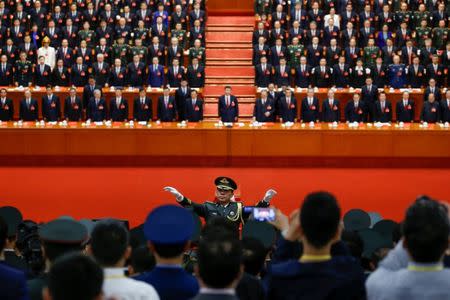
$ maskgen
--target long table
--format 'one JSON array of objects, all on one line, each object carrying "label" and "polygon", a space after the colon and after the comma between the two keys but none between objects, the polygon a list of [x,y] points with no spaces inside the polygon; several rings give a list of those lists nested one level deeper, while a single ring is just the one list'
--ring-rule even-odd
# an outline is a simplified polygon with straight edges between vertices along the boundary
[{"label": "long table", "polygon": [[57,125],[36,126],[35,123],[25,123],[20,127],[15,123],[9,122],[0,124],[0,164],[97,164],[174,165],[185,164],[194,166],[209,165],[231,165],[240,164],[256,166],[328,165],[345,166],[369,164],[376,167],[381,162],[389,165],[401,162],[401,166],[450,166],[450,129],[438,124],[430,124],[426,129],[418,124],[392,125],[379,128],[371,124],[362,124],[354,128],[342,123],[335,128],[328,124],[315,124],[314,128],[306,124],[296,124],[291,127],[268,123],[260,127],[251,127],[250,123],[235,124],[232,128],[220,127],[214,122],[188,123],[184,128],[178,123],[150,123],[149,125],[113,123],[109,126],[92,124],[88,127],[83,123],[70,123],[64,127]]},{"label": "long table", "polygon": [[[7,88],[8,97],[12,99],[14,103],[14,115],[15,119],[19,119],[19,110],[20,102],[24,97],[24,90],[19,90],[18,88],[4,87]],[[129,110],[129,118],[132,119],[133,115],[134,99],[139,96],[139,90],[136,88],[130,89],[125,87],[122,92],[123,97],[128,100]],[[152,99],[154,119],[156,119],[157,98],[163,94],[163,90],[160,88],[147,89],[147,96]],[[32,97],[38,101],[39,109],[39,117],[42,118],[42,98],[46,93],[46,88],[32,88],[31,87]],[[60,87],[58,90],[54,89],[54,94],[60,98],[62,114],[64,110],[64,99],[69,96],[69,88],[65,87]],[[110,88],[103,88],[102,92],[108,107],[111,100],[115,95],[115,91]],[[77,95],[82,99],[83,92],[83,88],[79,87],[77,89]],[[173,95],[175,91],[171,88],[171,94]],[[198,89],[199,93],[202,94],[202,89]]]}]

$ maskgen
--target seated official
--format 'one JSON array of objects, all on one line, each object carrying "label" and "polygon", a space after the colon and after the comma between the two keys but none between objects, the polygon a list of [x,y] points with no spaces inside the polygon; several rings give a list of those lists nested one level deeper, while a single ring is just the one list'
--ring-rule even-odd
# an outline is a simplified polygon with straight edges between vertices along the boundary
[{"label": "seated official", "polygon": [[110,106],[109,110],[110,114],[110,119],[115,122],[120,122],[127,121],[128,119],[128,113],[129,111],[128,106],[128,102],[122,95],[122,89],[118,87],[115,91],[115,97],[112,98],[110,102]]},{"label": "seated official", "polygon": [[106,101],[102,98],[101,97],[101,91],[97,89],[95,90],[94,91],[94,95],[89,101],[87,108],[87,113],[86,118],[94,122],[101,122],[106,120],[107,118],[107,114]]},{"label": "seated official", "polygon": [[296,122],[297,120],[298,115],[297,110],[297,101],[290,88],[285,89],[285,93],[284,97],[280,97],[278,101],[278,113],[280,118],[280,122],[282,123],[289,122]]},{"label": "seated official", "polygon": [[445,99],[441,101],[441,106],[440,104],[441,110],[441,121],[445,123],[446,122],[450,122],[450,90],[449,90],[446,92]]},{"label": "seated official", "polygon": [[269,98],[266,90],[262,90],[260,99],[256,99],[256,100],[253,113],[253,120],[259,122],[274,122],[275,120],[275,103],[273,99]]},{"label": "seated official", "polygon": [[69,91],[69,96],[65,99],[64,112],[64,119],[68,121],[78,122],[81,121],[82,117],[82,108],[83,108],[81,99],[77,96],[76,92],[76,88],[72,87]]},{"label": "seated official", "polygon": [[13,120],[14,116],[14,104],[12,100],[8,98],[7,97],[7,90],[3,87],[0,91],[0,121],[9,121]]},{"label": "seated official", "polygon": [[319,65],[312,70],[312,77],[311,84],[316,87],[321,88],[328,88],[333,85],[333,69],[327,66],[327,61],[323,58],[322,58]]},{"label": "seated official", "polygon": [[225,89],[225,94],[219,97],[218,106],[218,110],[219,116],[222,122],[237,122],[238,120],[239,113],[238,102],[237,98],[235,96],[231,95],[232,90],[230,86],[226,86]]},{"label": "seated official", "polygon": [[190,95],[191,93],[190,98],[186,99],[185,104],[185,116],[186,121],[193,122],[199,122],[203,121],[203,110],[204,102],[203,100],[198,98],[198,92],[194,89],[192,89]]},{"label": "seated official", "polygon": [[139,96],[134,99],[133,113],[133,117],[135,121],[137,121],[148,122],[152,120],[153,116],[153,106],[152,99],[146,95],[146,91],[144,88],[140,88],[139,91]]},{"label": "seated official", "polygon": [[314,94],[314,90],[311,88],[309,88],[307,93],[307,97],[303,98],[301,106],[301,122],[319,122],[320,118],[319,111],[320,103],[319,105],[319,100]]},{"label": "seated official", "polygon": [[255,68],[255,85],[258,87],[267,87],[272,81],[272,65],[268,64],[267,61],[267,57],[263,55],[260,59],[260,64],[256,65]]},{"label": "seated official", "polygon": [[157,119],[162,122],[169,122],[176,121],[176,104],[175,97],[171,96],[170,95],[170,90],[168,87],[164,87],[163,94],[163,96],[158,97],[157,110]]},{"label": "seated official", "polygon": [[325,122],[339,122],[340,120],[340,105],[339,100],[335,99],[334,98],[334,92],[333,90],[329,90],[327,99],[324,100],[322,104],[322,121]]},{"label": "seated official", "polygon": [[414,102],[413,101],[409,99],[409,94],[408,92],[404,92],[402,96],[402,100],[398,101],[396,105],[396,116],[397,122],[413,122],[414,120],[415,115],[415,111]]},{"label": "seated official", "polygon": [[431,94],[433,94],[436,102],[440,102],[441,100],[441,93],[440,89],[436,86],[436,80],[433,78],[432,77],[429,81],[429,86],[425,89],[424,94],[424,99],[423,97],[424,102],[428,100],[428,96]]},{"label": "seated official", "polygon": [[345,117],[346,121],[350,123],[357,122],[359,123],[368,121],[367,120],[367,108],[365,102],[361,101],[360,98],[360,94],[356,93],[354,94],[353,95],[353,101],[348,102],[345,107]]},{"label": "seated official", "polygon": [[440,122],[441,118],[441,109],[439,104],[440,103],[435,100],[435,98],[434,94],[429,94],[428,96],[428,100],[423,103],[420,119],[421,122],[434,123]]},{"label": "seated official", "polygon": [[159,64],[159,60],[158,57],[153,57],[152,62],[152,64],[148,67],[149,71],[148,72],[149,76],[148,81],[149,85],[154,88],[161,88],[163,87],[165,78],[164,73],[164,68],[163,66]]},{"label": "seated official", "polygon": [[61,108],[60,101],[59,97],[53,94],[52,88],[51,86],[47,86],[46,91],[46,95],[42,97],[42,114],[44,121],[54,122],[58,121],[61,117]]},{"label": "seated official", "polygon": [[386,94],[382,91],[379,95],[379,100],[375,102],[373,116],[373,121],[376,122],[386,123],[392,121],[392,107],[391,102],[386,100]]},{"label": "seated official", "polygon": [[31,91],[27,89],[24,94],[24,98],[20,103],[19,119],[25,121],[36,121],[39,119],[38,110],[38,104],[37,100],[32,98]]}]

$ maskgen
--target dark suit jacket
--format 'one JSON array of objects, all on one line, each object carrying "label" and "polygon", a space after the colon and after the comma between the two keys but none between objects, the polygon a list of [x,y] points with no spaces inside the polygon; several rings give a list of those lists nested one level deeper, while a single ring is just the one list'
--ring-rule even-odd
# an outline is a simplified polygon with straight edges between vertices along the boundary
[{"label": "dark suit jacket", "polygon": [[372,84],[370,93],[368,90],[368,86],[366,85],[363,86],[361,92],[361,100],[370,106],[374,104],[378,98],[378,87]]},{"label": "dark suit jacket", "polygon": [[100,70],[97,62],[93,64],[93,76],[94,76],[96,80],[96,84],[97,84],[102,87],[107,83],[108,83],[110,74],[109,65],[108,63],[104,62],[103,63],[102,69]]},{"label": "dark suit jacket", "polygon": [[392,120],[392,107],[391,102],[386,100],[384,110],[382,111],[380,102],[381,101],[377,100],[374,107],[373,120],[375,122],[380,122],[384,123],[393,121]]},{"label": "dark suit jacket", "polygon": [[414,121],[415,114],[414,111],[415,111],[414,102],[411,100],[408,101],[408,105],[405,107],[403,104],[403,98],[396,103],[396,118],[398,122],[410,122]]},{"label": "dark suit jacket", "polygon": [[83,108],[81,99],[77,96],[75,98],[75,103],[73,104],[71,103],[71,99],[69,95],[65,100],[64,111],[64,118],[69,120],[70,121],[80,121],[82,118],[82,108]]},{"label": "dark suit jacket", "polygon": [[8,98],[6,98],[5,104],[3,104],[1,98],[0,101],[0,120],[3,121],[9,121],[13,120],[14,114],[14,104],[12,100]]},{"label": "dark suit jacket", "polygon": [[58,67],[55,67],[52,73],[52,85],[57,86],[61,86],[68,87],[70,83],[70,74],[67,68],[65,67],[63,67],[62,72],[59,72],[59,71]]},{"label": "dark suit jacket", "polygon": [[178,67],[178,71],[177,75],[175,75],[173,66],[172,66],[168,68],[168,72],[166,78],[167,84],[169,84],[171,88],[172,87],[179,87],[180,85],[181,80],[185,78],[185,72],[184,67],[180,66]]},{"label": "dark suit jacket", "polygon": [[319,67],[314,68],[313,71],[312,80],[311,84],[316,87],[322,88],[329,87],[333,84],[332,72],[330,68],[329,67],[325,67],[325,73],[321,74],[321,67],[317,66]]},{"label": "dark suit jacket", "polygon": [[425,69],[423,65],[418,65],[417,70],[417,75],[415,72],[414,65],[410,65],[409,67],[408,65],[407,83],[413,88],[420,88],[425,85],[426,78]]},{"label": "dark suit jacket", "polygon": [[42,74],[40,70],[40,65],[36,65],[35,70],[35,85],[44,87],[50,84],[51,82],[52,75],[51,73],[51,69],[49,65],[44,65],[44,68]]},{"label": "dark suit jacket", "polygon": [[255,68],[255,85],[258,87],[267,87],[272,81],[272,67],[270,64],[266,64],[266,67],[265,72],[263,72],[261,63],[260,65],[259,63]]},{"label": "dark suit jacket", "polygon": [[323,101],[322,106],[322,121],[325,122],[339,122],[340,120],[340,104],[338,100],[334,98],[333,104],[334,105],[330,107],[329,103],[329,99],[328,98]]},{"label": "dark suit jacket", "polygon": [[38,101],[32,98],[29,106],[27,106],[26,99],[21,100],[20,104],[19,119],[25,121],[34,121],[38,120]]},{"label": "dark suit jacket", "polygon": [[48,97],[47,95],[46,95],[42,97],[42,115],[45,121],[57,121],[59,120],[61,116],[61,112],[60,101],[59,97],[54,94],[53,93],[51,101]]},{"label": "dark suit jacket", "polygon": [[170,122],[175,121],[176,117],[176,106],[175,97],[171,96],[170,95],[168,99],[168,103],[167,107],[165,106],[164,97],[165,96],[161,96],[158,98],[157,111],[157,117],[160,121],[165,122]]},{"label": "dark suit jacket", "polygon": [[304,72],[301,71],[301,66],[297,66],[295,70],[295,85],[298,87],[305,88],[309,87],[309,86],[311,83],[312,73],[311,75],[312,68],[308,65],[306,65],[305,68]]},{"label": "dark suit jacket", "polygon": [[[442,97],[441,94],[440,89],[436,87],[434,89],[435,102],[440,102]],[[429,100],[428,99],[428,98],[431,93],[431,89],[429,86],[425,89],[424,93],[424,97],[423,99],[424,103]]]},{"label": "dark suit jacket", "polygon": [[278,99],[278,114],[280,118],[284,122],[295,122],[298,116],[297,113],[297,102],[296,98],[292,95],[290,101],[290,105],[286,102],[286,98],[282,97]]},{"label": "dark suit jacket", "polygon": [[441,121],[444,122],[450,122],[450,106],[448,104],[446,99],[445,99],[441,101],[441,106],[440,104],[441,110]]},{"label": "dark suit jacket", "polygon": [[205,72],[205,71],[204,67],[199,65],[196,71],[194,70],[192,65],[189,65],[187,71],[187,80],[190,87],[196,87],[194,88],[202,87],[204,86]]},{"label": "dark suit jacket", "polygon": [[94,88],[94,89],[91,89],[90,85],[85,85],[83,89],[83,99],[82,97],[83,105],[83,109],[87,109],[88,105],[90,99],[94,97],[94,93],[93,93],[95,89],[98,89],[101,91],[101,87],[100,86],[96,84]]},{"label": "dark suit jacket", "polygon": [[139,87],[143,86],[145,82],[146,74],[145,75],[146,69],[145,64],[141,62],[139,63],[137,69],[133,62],[132,62],[128,64],[128,71],[126,75],[128,84],[133,87]]},{"label": "dark suit jacket", "polygon": [[316,97],[313,98],[313,104],[310,106],[308,102],[308,98],[306,97],[302,99],[301,110],[301,120],[304,122],[311,122],[311,121],[315,122],[319,120],[319,108],[320,104],[319,103],[319,99]]},{"label": "dark suit jacket", "polygon": [[423,107],[421,113],[420,120],[426,122],[431,123],[435,123],[440,121],[441,119],[441,109],[439,104],[440,103],[435,101],[432,103],[428,102],[430,101],[426,101],[423,103]]},{"label": "dark suit jacket", "polygon": [[102,97],[100,100],[97,106],[96,103],[94,96],[89,101],[87,107],[87,111],[86,118],[89,119],[94,122],[99,122],[103,121],[107,119],[107,111],[106,102]]},{"label": "dark suit jacket", "polygon": [[341,71],[339,64],[335,64],[333,67],[333,71],[334,83],[338,88],[344,88],[349,86],[350,73],[350,69],[349,65],[345,64],[344,65],[343,71]]},{"label": "dark suit jacket", "polygon": [[229,106],[227,106],[225,101],[225,97],[224,95],[219,97],[218,105],[218,109],[219,117],[221,118],[222,122],[236,122],[239,115],[238,101],[236,97],[232,95],[230,97],[230,102],[231,102]]},{"label": "dark suit jacket", "polygon": [[[263,106],[262,99],[256,99],[255,105],[254,108],[253,117],[255,117],[257,122],[274,122],[275,120],[275,101],[271,98],[267,98]],[[267,112],[271,113],[268,117],[264,115]]]},{"label": "dark suit jacket", "polygon": [[153,117],[153,109],[152,100],[150,97],[146,97],[143,106],[140,101],[140,97],[136,97],[134,100],[133,113],[133,118],[137,121],[151,121]]},{"label": "dark suit jacket", "polygon": [[205,102],[197,97],[196,103],[194,107],[192,104],[192,99],[190,98],[186,99],[185,104],[185,113],[186,111],[185,119],[189,121],[190,122],[198,122],[203,120],[203,103]]},{"label": "dark suit jacket", "polygon": [[[8,86],[13,84],[13,69],[11,64],[7,63],[6,66],[5,72],[2,71],[1,67],[0,68],[0,86]],[[0,65],[1,66],[1,62]]]},{"label": "dark suit jacket", "polygon": [[110,110],[109,108],[110,115],[110,119],[113,121],[119,121],[119,122],[123,121],[128,120],[128,102],[122,95],[120,105],[118,107],[117,104],[116,97],[113,97],[110,102]]},{"label": "dark suit jacket", "polygon": [[28,299],[28,295],[26,278],[23,272],[12,268],[0,262],[0,282],[2,282],[0,289],[0,293],[2,300],[24,300]]},{"label": "dark suit jacket", "polygon": [[162,65],[158,65],[156,71],[154,70],[153,65],[149,65],[149,72],[148,70],[149,76],[149,81],[148,81],[151,87],[161,88],[164,84],[164,68]]},{"label": "dark suit jacket", "polygon": [[87,84],[88,80],[88,69],[86,65],[83,65],[82,68],[81,73],[79,70],[77,66],[77,64],[74,64],[71,69],[71,84],[77,86],[77,87],[81,87]]},{"label": "dark suit jacket", "polygon": [[367,109],[366,105],[363,101],[359,101],[358,106],[356,109],[354,101],[351,101],[346,104],[345,111],[345,117],[346,121],[351,122],[363,122],[367,121]]},{"label": "dark suit jacket", "polygon": [[114,66],[111,69],[109,80],[109,84],[110,86],[119,87],[124,87],[127,83],[126,73],[126,69],[123,67],[120,68],[119,73],[116,73],[116,70]]}]

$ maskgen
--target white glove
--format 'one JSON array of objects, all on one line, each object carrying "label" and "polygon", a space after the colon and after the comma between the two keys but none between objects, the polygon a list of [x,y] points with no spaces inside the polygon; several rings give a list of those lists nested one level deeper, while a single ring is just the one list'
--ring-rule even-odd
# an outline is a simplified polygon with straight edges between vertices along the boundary
[{"label": "white glove", "polygon": [[172,194],[176,199],[177,202],[181,202],[184,198],[184,197],[177,189],[167,186],[169,187],[164,187],[163,190],[168,192]]},{"label": "white glove", "polygon": [[275,190],[271,189],[269,189],[266,193],[263,199],[261,200],[267,203],[270,203],[271,199],[278,193]]}]

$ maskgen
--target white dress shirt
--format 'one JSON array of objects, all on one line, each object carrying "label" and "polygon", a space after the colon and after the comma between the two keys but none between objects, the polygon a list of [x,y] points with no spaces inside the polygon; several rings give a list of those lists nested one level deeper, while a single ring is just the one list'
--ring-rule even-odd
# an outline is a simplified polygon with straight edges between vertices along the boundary
[{"label": "white dress shirt", "polygon": [[106,299],[115,298],[113,299],[140,300],[158,300],[160,299],[155,289],[150,285],[144,282],[128,278],[124,276],[124,270],[121,268],[104,268],[104,275],[103,292]]}]

